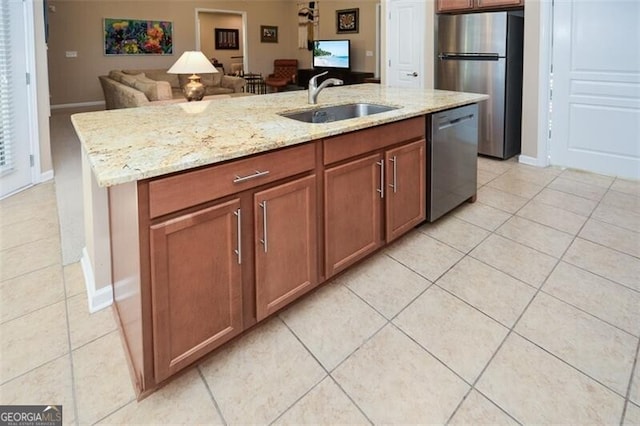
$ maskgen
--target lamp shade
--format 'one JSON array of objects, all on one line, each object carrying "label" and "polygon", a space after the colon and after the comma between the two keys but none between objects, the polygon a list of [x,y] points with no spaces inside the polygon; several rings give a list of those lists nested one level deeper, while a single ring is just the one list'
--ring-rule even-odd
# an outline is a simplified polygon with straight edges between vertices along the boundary
[{"label": "lamp shade", "polygon": [[217,70],[201,51],[185,51],[175,63],[171,67],[166,73],[179,74],[190,74],[213,73],[217,73]]}]

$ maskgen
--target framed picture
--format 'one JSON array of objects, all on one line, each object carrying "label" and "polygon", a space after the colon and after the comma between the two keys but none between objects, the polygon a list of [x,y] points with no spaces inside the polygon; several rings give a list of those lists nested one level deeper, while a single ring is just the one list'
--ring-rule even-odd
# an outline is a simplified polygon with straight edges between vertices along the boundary
[{"label": "framed picture", "polygon": [[261,42],[266,43],[278,43],[278,26],[266,26],[260,25]]},{"label": "framed picture", "polygon": [[215,28],[215,49],[220,50],[239,50],[239,29],[233,29]]},{"label": "framed picture", "polygon": [[337,33],[359,33],[359,11],[358,7],[353,9],[336,10]]},{"label": "framed picture", "polygon": [[113,18],[105,18],[103,22],[104,38],[104,55],[173,55],[172,32],[172,21],[160,21]]}]

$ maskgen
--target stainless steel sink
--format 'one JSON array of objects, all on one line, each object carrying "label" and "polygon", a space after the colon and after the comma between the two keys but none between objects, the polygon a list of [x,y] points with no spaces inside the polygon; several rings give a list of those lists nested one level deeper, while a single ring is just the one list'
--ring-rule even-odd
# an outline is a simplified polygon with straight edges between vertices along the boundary
[{"label": "stainless steel sink", "polygon": [[279,115],[299,121],[310,123],[325,123],[372,115],[398,109],[398,107],[366,103],[355,103],[317,108],[301,111],[280,113]]}]

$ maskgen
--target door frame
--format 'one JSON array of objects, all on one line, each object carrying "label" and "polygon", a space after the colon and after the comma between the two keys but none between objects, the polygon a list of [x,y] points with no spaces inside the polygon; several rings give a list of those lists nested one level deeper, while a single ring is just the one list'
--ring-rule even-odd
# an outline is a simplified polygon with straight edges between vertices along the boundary
[{"label": "door frame", "polygon": [[[537,116],[537,123],[536,158],[520,154],[517,159],[521,163],[541,167],[546,167],[550,165],[551,124],[552,116],[551,112],[552,106],[552,69],[553,47],[553,2],[549,0],[539,1],[539,14],[538,43],[539,49],[536,53],[537,57],[528,59],[537,61],[538,67]],[[526,6],[525,7],[525,44],[526,40],[527,25],[532,25],[527,19]],[[527,51],[525,48],[525,61],[527,61]],[[527,106],[523,104],[523,112]]]},{"label": "door frame", "polygon": [[242,27],[241,31],[242,35],[243,57],[243,70],[249,70],[249,52],[247,36],[247,27],[248,23],[246,11],[217,9],[201,8],[195,8],[195,50],[201,50],[200,39],[201,33],[199,17],[199,13],[216,13],[240,15],[242,20]]},{"label": "door frame", "polygon": [[[33,159],[33,166],[30,167],[30,181],[27,185],[9,193],[5,194],[0,198],[6,198],[31,187],[36,184],[50,179],[53,176],[41,176],[40,151],[39,140],[40,134],[39,127],[38,104],[37,70],[36,67],[36,37],[40,40],[40,30],[36,36],[35,27],[35,13],[34,2],[27,1],[22,2],[23,8],[23,20],[25,43],[25,51],[26,69],[29,76],[29,84],[27,84],[27,106],[28,112],[27,127],[29,142],[29,154]],[[41,0],[38,4],[45,5]],[[44,8],[42,17],[44,17]]]},{"label": "door frame", "polygon": [[[34,164],[31,169],[32,185],[46,180],[54,176],[47,176],[41,177],[40,148],[39,142],[40,136],[38,106],[38,90],[36,60],[37,62],[36,43],[41,40],[36,40],[35,15],[34,2],[23,2],[25,3],[25,26],[27,70],[30,76],[28,89],[29,125],[30,149]],[[42,22],[44,25],[44,7],[47,5],[43,2],[35,2],[38,5],[42,4]],[[44,37],[44,29],[41,31],[36,31]],[[42,42],[47,43],[43,38]],[[47,64],[46,58],[43,58]]]}]

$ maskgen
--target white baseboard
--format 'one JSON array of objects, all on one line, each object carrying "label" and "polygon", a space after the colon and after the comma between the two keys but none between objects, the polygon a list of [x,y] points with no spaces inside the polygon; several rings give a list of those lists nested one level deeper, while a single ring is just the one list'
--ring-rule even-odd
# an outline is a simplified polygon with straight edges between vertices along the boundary
[{"label": "white baseboard", "polygon": [[547,167],[547,165],[545,161],[535,157],[532,157],[523,155],[519,155],[518,158],[519,163],[520,163],[537,167]]},{"label": "white baseboard", "polygon": [[54,179],[54,172],[53,170],[49,170],[40,174],[39,183],[41,183]]},{"label": "white baseboard", "polygon": [[90,313],[94,313],[113,304],[113,293],[111,285],[96,290],[95,285],[95,279],[90,259],[86,247],[82,251],[81,264],[85,280],[85,284],[87,292],[89,309]]},{"label": "white baseboard", "polygon": [[71,103],[65,104],[61,104],[51,105],[49,109],[53,110],[69,108],[78,108],[96,106],[105,106],[105,101],[91,101],[89,102]]}]

